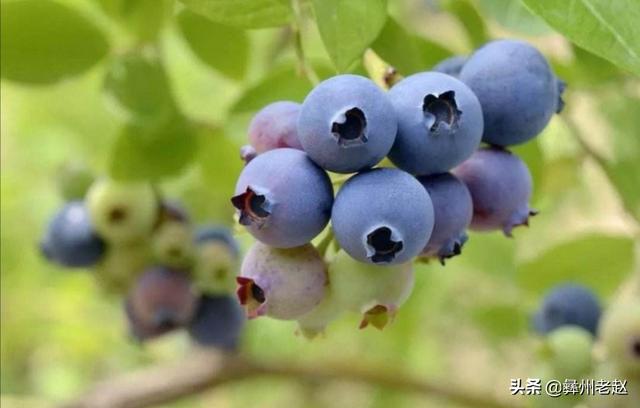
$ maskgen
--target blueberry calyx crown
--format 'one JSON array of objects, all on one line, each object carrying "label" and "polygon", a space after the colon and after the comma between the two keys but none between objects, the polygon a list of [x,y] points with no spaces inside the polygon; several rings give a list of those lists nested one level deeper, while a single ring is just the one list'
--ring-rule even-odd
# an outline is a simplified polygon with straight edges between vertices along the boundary
[{"label": "blueberry calyx crown", "polygon": [[384,329],[393,319],[395,312],[394,307],[386,305],[378,304],[370,308],[363,314],[363,318],[360,324],[359,328],[364,329],[370,324],[374,327],[380,330]]},{"label": "blueberry calyx crown", "polygon": [[127,213],[125,208],[118,206],[117,206],[113,208],[108,212],[108,218],[109,222],[114,223],[119,223],[123,221],[124,221],[127,216]]},{"label": "blueberry calyx crown", "polygon": [[264,314],[264,305],[266,301],[266,297],[262,288],[256,284],[254,280],[246,277],[237,277],[235,281],[239,284],[236,293],[239,301],[241,305],[246,307],[248,318],[255,318],[263,314]]},{"label": "blueberry calyx crown", "polygon": [[456,128],[462,112],[458,109],[454,91],[447,91],[437,96],[433,94],[426,95],[423,101],[423,112],[426,120],[427,126],[431,132],[437,131],[441,124],[445,124],[452,128]]},{"label": "blueberry calyx crown", "polygon": [[393,260],[398,252],[400,252],[403,248],[403,244],[402,240],[397,241],[392,238],[392,232],[390,228],[384,226],[377,228],[367,235],[367,252],[371,252],[368,255],[372,262],[377,263],[387,263]]},{"label": "blueberry calyx crown", "polygon": [[169,331],[179,327],[177,315],[171,310],[163,308],[159,310],[155,313],[154,320],[154,325],[160,330],[164,330]]},{"label": "blueberry calyx crown", "polygon": [[265,196],[257,193],[251,188],[251,187],[247,187],[245,192],[231,198],[231,201],[234,207],[240,211],[239,223],[246,226],[253,224],[257,225],[258,228],[262,227],[270,215],[269,204]]},{"label": "blueberry calyx crown", "polygon": [[345,147],[363,144],[367,142],[366,131],[367,121],[363,111],[356,107],[354,107],[339,115],[332,123],[331,131],[340,146]]}]

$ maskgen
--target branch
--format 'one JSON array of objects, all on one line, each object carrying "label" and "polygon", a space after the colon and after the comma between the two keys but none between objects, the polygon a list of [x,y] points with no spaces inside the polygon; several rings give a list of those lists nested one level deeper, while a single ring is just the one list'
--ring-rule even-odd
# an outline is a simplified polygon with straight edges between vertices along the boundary
[{"label": "branch", "polygon": [[316,382],[333,381],[346,381],[366,384],[440,398],[470,407],[497,408],[518,408],[524,406],[514,398],[508,402],[470,393],[450,384],[440,384],[393,372],[387,366],[376,369],[356,367],[352,364],[336,366],[305,366],[274,362],[259,362],[232,355],[226,355],[207,350],[197,350],[179,362],[145,369],[102,382],[76,400],[61,406],[63,408],[138,408],[151,406],[176,400],[182,397],[194,395],[228,382],[263,376],[271,376]]}]

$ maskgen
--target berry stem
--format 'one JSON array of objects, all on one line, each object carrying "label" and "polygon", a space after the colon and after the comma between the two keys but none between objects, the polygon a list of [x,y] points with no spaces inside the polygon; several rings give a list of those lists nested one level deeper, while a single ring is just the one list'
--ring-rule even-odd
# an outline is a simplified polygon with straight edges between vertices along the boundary
[{"label": "berry stem", "polygon": [[[561,115],[570,132],[587,157],[591,158],[598,166],[613,185],[616,186],[611,177],[611,167],[606,158],[598,152],[592,148],[582,135],[582,130],[572,116],[570,112],[566,112],[568,113]],[[625,212],[635,225],[636,236],[640,235],[640,219],[637,218],[635,210],[629,207],[625,200],[621,200]]]},{"label": "berry stem", "polygon": [[367,49],[363,56],[363,64],[370,78],[379,86],[386,91],[392,86],[404,77],[398,73],[396,69],[385,61],[371,49]]},{"label": "berry stem", "polygon": [[143,369],[98,384],[81,397],[61,406],[66,408],[103,407],[137,408],[158,405],[208,391],[223,384],[258,377],[278,377],[295,381],[310,381],[314,383],[339,382],[343,381],[368,384],[373,386],[405,392],[410,392],[438,398],[464,406],[483,408],[519,408],[524,406],[518,399],[502,400],[464,390],[464,386],[459,386],[417,378],[397,372],[390,372],[388,367],[364,367],[359,364],[328,364],[298,365],[285,362],[267,361],[259,361],[234,355],[222,354],[215,351],[197,350],[178,362]]},{"label": "berry stem", "polygon": [[307,60],[304,51],[302,37],[302,28],[304,19],[301,2],[300,0],[291,0],[291,5],[294,15],[294,19],[291,25],[291,30],[293,34],[294,46],[295,51],[298,64],[298,68],[299,74],[304,76],[315,86],[320,82],[319,77],[311,65]]},{"label": "berry stem", "polygon": [[322,240],[318,243],[317,248],[318,251],[323,258],[325,258],[330,245],[334,240],[335,239],[334,235],[333,230],[330,226],[329,228],[326,235],[326,236],[322,238]]}]

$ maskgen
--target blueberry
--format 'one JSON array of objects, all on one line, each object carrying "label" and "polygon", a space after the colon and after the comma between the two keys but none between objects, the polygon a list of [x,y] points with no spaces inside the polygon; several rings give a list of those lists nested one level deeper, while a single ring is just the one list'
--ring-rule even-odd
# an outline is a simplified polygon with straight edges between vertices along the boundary
[{"label": "blueberry", "polygon": [[270,150],[258,156],[245,167],[236,183],[235,196],[230,200],[238,211],[240,223],[245,226],[253,236],[264,243],[275,247],[288,248],[299,246],[309,242],[324,229],[329,219],[333,198],[333,189],[328,175],[311,161],[303,151],[287,148]]},{"label": "blueberry", "polygon": [[398,134],[389,155],[392,162],[401,169],[416,175],[426,175],[448,171],[469,157],[478,147],[481,139],[483,126],[482,112],[479,101],[470,89],[456,78],[437,72],[427,72],[411,75],[393,86],[389,92],[389,98],[398,117]]},{"label": "blueberry", "polygon": [[201,290],[208,294],[218,294],[233,293],[236,284],[235,279],[239,266],[239,260],[240,252],[238,243],[233,237],[229,229],[221,226],[209,225],[198,229],[195,240],[196,244],[196,260],[193,272],[195,285]]},{"label": "blueberry", "polygon": [[325,294],[321,302],[309,312],[297,319],[298,325],[298,332],[308,339],[312,339],[325,332],[327,325],[341,316],[346,310],[344,306],[338,300],[332,287],[331,282],[325,289]]},{"label": "blueberry", "polygon": [[192,339],[200,345],[208,347],[214,347],[229,351],[237,349],[240,338],[241,331],[244,325],[245,319],[243,312],[236,298],[232,296],[226,295],[214,296],[206,295],[201,297],[198,306],[194,319],[188,326],[188,331]]},{"label": "blueberry", "polygon": [[154,189],[149,183],[141,182],[123,182],[107,179],[103,179],[93,184],[87,195],[87,204],[91,219],[98,233],[110,243],[120,244],[147,239],[157,222],[159,205]]},{"label": "blueberry", "polygon": [[315,248],[309,244],[295,248],[281,249],[270,247],[257,241],[251,248],[243,260],[240,274],[237,279],[238,285],[237,295],[242,305],[246,308],[248,317],[253,318],[264,315],[283,320],[294,320],[308,313],[323,300],[327,283],[327,276],[326,267],[323,259]]},{"label": "blueberry", "polygon": [[533,318],[533,325],[535,330],[542,334],[548,333],[560,327],[571,325],[578,326],[586,330],[595,335],[596,333],[601,313],[601,308],[597,297],[589,288],[576,284],[566,284],[555,287],[546,294],[540,308]]},{"label": "blueberry", "polygon": [[613,363],[627,377],[634,377],[640,379],[640,299],[637,298],[633,299],[627,299],[611,306],[605,312],[599,330],[607,355],[609,361]]},{"label": "blueberry", "polygon": [[353,259],[344,251],[340,251],[329,265],[329,275],[330,289],[333,293],[333,302],[345,309],[358,313],[362,315],[361,328],[371,325],[379,329],[384,328],[393,318],[399,307],[404,303],[411,293],[414,283],[413,267],[411,262],[396,265],[382,266],[361,263]]},{"label": "blueberry", "polygon": [[488,43],[471,55],[458,76],[472,89],[481,102],[484,119],[483,141],[497,146],[508,146],[523,143],[539,134],[545,127],[554,113],[562,110],[561,94],[566,84],[556,78],[544,56],[534,47],[525,42],[516,40],[496,40]]},{"label": "blueberry", "polygon": [[106,250],[105,242],[98,236],[92,224],[85,204],[80,201],[74,201],[66,204],[51,220],[40,245],[43,255],[51,261],[69,267],[87,267],[95,265],[103,257]]},{"label": "blueberry", "polygon": [[165,265],[177,268],[189,268],[193,263],[195,252],[194,244],[192,238],[192,230],[189,224],[177,221],[168,221],[162,223],[154,232],[151,241],[153,255],[156,262]]},{"label": "blueberry", "polygon": [[420,253],[428,242],[433,227],[434,219],[432,202],[426,190],[414,177],[400,170],[387,168],[380,168],[361,173],[350,178],[339,191],[332,210],[332,224],[335,236],[341,247],[354,258],[362,262],[381,264],[396,264],[406,262]]},{"label": "blueberry", "polygon": [[545,341],[547,356],[553,370],[554,375],[558,378],[582,378],[591,372],[592,365],[592,351],[594,340],[591,333],[578,326],[563,326],[555,330],[549,334]]},{"label": "blueberry", "polygon": [[369,79],[354,75],[339,75],[326,80],[313,89],[303,103],[298,122],[298,134],[304,149],[314,161],[326,170],[341,173],[349,173],[372,167],[381,161],[388,153],[393,143],[397,129],[397,120],[386,95]]},{"label": "blueberry", "polygon": [[138,243],[122,245],[110,245],[105,255],[98,264],[94,266],[94,276],[101,289],[114,294],[125,295],[137,279],[152,262],[152,255],[149,241],[143,241]]},{"label": "blueberry", "polygon": [[438,175],[418,177],[418,181],[427,189],[433,204],[434,212],[434,228],[427,245],[421,255],[428,257],[437,257],[444,265],[444,260],[460,254],[463,246],[468,237],[465,231],[471,222],[473,211],[471,195],[466,185],[450,173],[443,173]]},{"label": "blueberry", "polygon": [[432,68],[432,71],[443,73],[454,77],[458,77],[462,68],[469,57],[457,55],[445,59],[441,61]]},{"label": "blueberry", "polygon": [[146,269],[129,292],[127,299],[128,306],[133,322],[138,322],[143,327],[162,332],[186,325],[193,318],[197,304],[197,297],[185,272],[163,266],[153,266]]},{"label": "blueberry", "polygon": [[198,244],[204,244],[210,242],[215,242],[220,243],[226,247],[233,257],[238,257],[240,253],[240,248],[230,229],[224,226],[214,225],[205,225],[198,228],[195,234],[195,242]]},{"label": "blueberry", "polygon": [[453,170],[454,175],[464,182],[468,188],[473,202],[473,216],[470,228],[477,231],[496,230],[502,230],[506,236],[511,236],[513,228],[520,225],[529,225],[529,216],[537,214],[535,210],[530,209],[528,202],[531,196],[532,188],[532,179],[526,164],[514,154],[508,151],[496,148],[483,148],[474,153],[469,159]]},{"label": "blueberry", "polygon": [[269,104],[258,112],[254,117],[249,125],[248,136],[250,144],[255,150],[258,155],[272,149],[288,147],[302,150],[302,146],[298,138],[297,129],[297,122],[301,107],[298,103],[287,101],[280,101]]}]

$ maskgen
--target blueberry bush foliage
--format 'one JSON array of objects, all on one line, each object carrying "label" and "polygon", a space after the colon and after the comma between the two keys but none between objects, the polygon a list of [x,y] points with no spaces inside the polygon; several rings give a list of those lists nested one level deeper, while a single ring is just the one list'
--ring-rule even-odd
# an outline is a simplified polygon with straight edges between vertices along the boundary
[{"label": "blueberry bush foliage", "polygon": [[[184,330],[141,346],[127,337],[121,294],[105,293],[90,273],[70,272],[45,261],[36,245],[48,220],[63,204],[57,189],[66,167],[80,163],[91,172],[121,182],[151,182],[159,192],[180,200],[195,222],[213,222],[234,229],[244,255],[255,241],[234,219],[234,208],[229,202],[244,164],[238,152],[246,142],[251,117],[268,103],[283,100],[301,102],[319,82],[342,72],[368,76],[383,88],[388,80],[430,70],[447,57],[469,54],[493,38],[521,38],[539,49],[565,84],[564,107],[537,137],[512,149],[529,167],[533,183],[532,207],[540,211],[527,228],[516,229],[511,240],[498,231],[487,233],[470,232],[463,255],[445,263],[415,261],[415,288],[391,324],[383,330],[358,330],[358,316],[340,317],[323,335],[310,341],[298,333],[296,323],[259,318],[244,326],[238,354],[265,363],[302,365],[304,370],[238,381],[166,404],[177,407],[221,406],[398,407],[423,406],[559,406],[628,407],[640,405],[640,135],[640,2],[629,0],[1,0],[1,284],[2,318],[0,396],[3,407],[49,407],[76,397],[97,382],[146,366],[174,361],[193,348]],[[623,378],[629,380],[629,395],[622,398],[540,398],[510,395],[510,380],[519,378]],[[362,367],[362,375],[341,376],[339,367]],[[338,367],[332,375],[312,375],[327,365]],[[343,268],[357,270],[359,266],[345,258]],[[204,331],[204,324],[192,326],[190,335]]]}]

